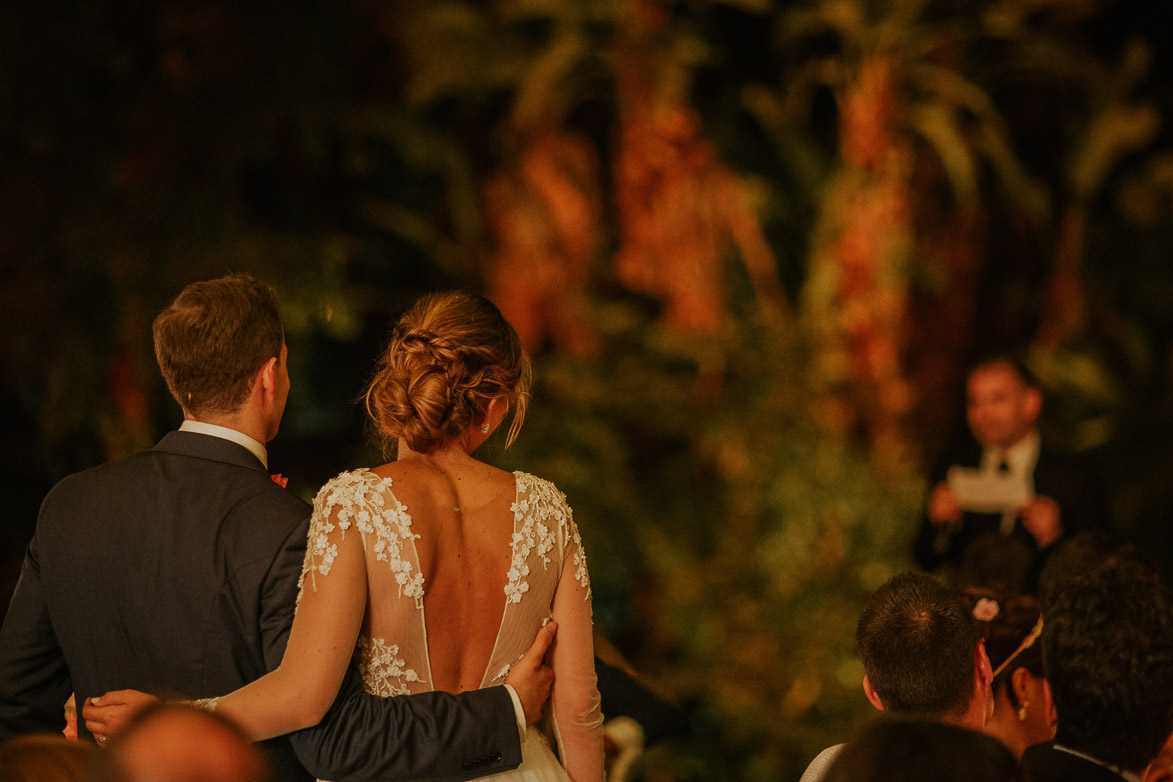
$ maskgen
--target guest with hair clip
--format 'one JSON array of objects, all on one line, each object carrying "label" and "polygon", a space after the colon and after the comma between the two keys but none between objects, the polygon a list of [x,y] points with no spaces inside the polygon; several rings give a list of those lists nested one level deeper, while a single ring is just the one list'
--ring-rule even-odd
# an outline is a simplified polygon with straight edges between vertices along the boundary
[{"label": "guest with hair clip", "polygon": [[994,711],[985,728],[986,733],[1000,740],[1019,759],[1027,747],[1051,740],[1056,730],[1047,715],[1041,645],[1038,641],[1042,628],[1037,600],[1029,596],[1018,596],[999,602],[987,598],[978,601],[974,616],[987,620],[986,648],[994,669],[993,689],[995,701]]}]

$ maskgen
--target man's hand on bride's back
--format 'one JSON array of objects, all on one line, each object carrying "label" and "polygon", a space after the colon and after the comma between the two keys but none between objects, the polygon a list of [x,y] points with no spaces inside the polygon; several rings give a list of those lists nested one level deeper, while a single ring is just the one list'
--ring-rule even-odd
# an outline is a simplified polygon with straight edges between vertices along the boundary
[{"label": "man's hand on bride's back", "polygon": [[137,712],[159,700],[156,696],[134,690],[116,690],[108,692],[101,696],[86,699],[83,708],[83,715],[87,729],[98,739],[99,744],[103,744],[107,738],[118,733]]},{"label": "man's hand on bride's back", "polygon": [[528,724],[533,724],[540,719],[543,705],[548,698],[554,679],[553,669],[545,663],[545,655],[554,641],[557,628],[557,623],[550,621],[540,629],[531,648],[511,668],[505,682],[513,687],[521,702]]}]

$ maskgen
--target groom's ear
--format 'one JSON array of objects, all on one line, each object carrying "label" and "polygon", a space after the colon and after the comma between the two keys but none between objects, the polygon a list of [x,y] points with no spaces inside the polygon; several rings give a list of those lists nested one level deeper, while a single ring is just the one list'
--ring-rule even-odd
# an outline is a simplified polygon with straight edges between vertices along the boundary
[{"label": "groom's ear", "polygon": [[256,377],[254,384],[259,383],[266,396],[270,397],[274,395],[276,390],[277,357],[272,357],[263,364]]}]

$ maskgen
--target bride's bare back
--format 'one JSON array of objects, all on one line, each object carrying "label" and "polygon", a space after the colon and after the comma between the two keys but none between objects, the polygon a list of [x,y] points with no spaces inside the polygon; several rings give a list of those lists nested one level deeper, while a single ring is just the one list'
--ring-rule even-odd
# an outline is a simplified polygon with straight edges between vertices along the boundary
[{"label": "bride's bare back", "polygon": [[[511,564],[516,478],[509,473],[472,460],[465,468],[447,472],[427,462],[407,460],[388,464],[374,471],[379,476],[391,479],[394,496],[409,509],[416,537],[415,548],[425,586],[424,607],[432,689],[456,693],[481,687],[497,640],[506,603],[505,589]],[[367,637],[375,635],[367,627]]]}]

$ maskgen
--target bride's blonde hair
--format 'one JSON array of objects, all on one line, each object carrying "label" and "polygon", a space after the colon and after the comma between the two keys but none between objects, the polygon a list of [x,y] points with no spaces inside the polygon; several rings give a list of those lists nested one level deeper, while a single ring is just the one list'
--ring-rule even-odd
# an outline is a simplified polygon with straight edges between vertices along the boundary
[{"label": "bride's blonde hair", "polygon": [[391,442],[403,438],[414,451],[430,453],[484,420],[489,400],[503,396],[514,413],[505,446],[513,443],[523,423],[531,386],[531,365],[517,334],[493,303],[483,297],[460,291],[427,295],[415,303],[398,321],[365,395],[366,408],[380,435]]}]

